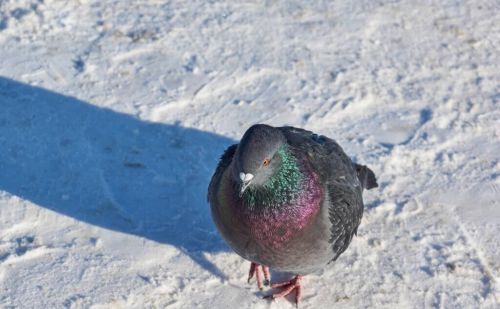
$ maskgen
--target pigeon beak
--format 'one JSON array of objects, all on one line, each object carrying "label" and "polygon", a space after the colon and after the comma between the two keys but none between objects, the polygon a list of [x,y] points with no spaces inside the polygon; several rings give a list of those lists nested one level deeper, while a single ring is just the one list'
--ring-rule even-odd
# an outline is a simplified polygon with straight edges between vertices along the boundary
[{"label": "pigeon beak", "polygon": [[240,192],[240,197],[242,196],[244,192],[251,183],[251,181],[254,177],[254,175],[250,173],[242,173],[242,172],[239,174],[242,184]]},{"label": "pigeon beak", "polygon": [[252,182],[248,181],[250,182],[243,183],[242,187],[241,188],[239,196],[241,197],[246,189],[250,184]]}]

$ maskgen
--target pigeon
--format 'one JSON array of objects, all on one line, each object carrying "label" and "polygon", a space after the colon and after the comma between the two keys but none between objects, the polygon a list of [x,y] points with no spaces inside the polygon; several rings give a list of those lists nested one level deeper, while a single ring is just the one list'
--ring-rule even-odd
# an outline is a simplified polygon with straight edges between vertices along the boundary
[{"label": "pigeon", "polygon": [[257,124],[250,127],[244,134],[239,144],[232,145],[225,150],[211,179],[208,190],[208,199],[213,220],[222,237],[236,253],[251,263],[248,281],[255,275],[258,287],[262,289],[262,274],[266,286],[270,284],[269,269],[294,274],[290,281],[270,285],[279,291],[265,297],[273,299],[283,297],[295,291],[295,302],[298,306],[301,294],[301,281],[303,276],[321,269],[339,257],[348,247],[360,224],[363,212],[362,190],[378,187],[375,176],[368,167],[354,163],[333,139],[302,129],[289,126],[275,127],[263,124]]}]

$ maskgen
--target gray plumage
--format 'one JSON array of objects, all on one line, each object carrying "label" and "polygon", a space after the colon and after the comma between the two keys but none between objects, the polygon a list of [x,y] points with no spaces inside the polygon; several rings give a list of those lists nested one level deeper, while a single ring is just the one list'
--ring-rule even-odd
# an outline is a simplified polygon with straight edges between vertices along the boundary
[{"label": "gray plumage", "polygon": [[[365,166],[353,163],[338,144],[330,138],[301,129],[290,127],[273,127],[265,125],[253,125],[245,134],[240,144],[232,145],[224,152],[209,185],[208,194],[213,219],[222,236],[239,255],[251,261],[274,269],[303,275],[323,267],[329,262],[335,260],[346,250],[357,230],[363,214],[362,190],[377,187],[375,176],[371,170]],[[242,189],[242,175],[251,174],[256,179],[249,182],[249,190]],[[279,187],[281,183],[291,188],[286,190]],[[288,174],[284,174],[285,167],[289,169]],[[264,163],[268,160],[269,167]]]}]

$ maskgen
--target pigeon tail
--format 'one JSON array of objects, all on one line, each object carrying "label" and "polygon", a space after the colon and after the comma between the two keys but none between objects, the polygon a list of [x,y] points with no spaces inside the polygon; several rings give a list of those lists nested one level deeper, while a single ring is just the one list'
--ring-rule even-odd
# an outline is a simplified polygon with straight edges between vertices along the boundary
[{"label": "pigeon tail", "polygon": [[378,186],[374,172],[366,166],[364,165],[355,164],[354,163],[357,174],[359,181],[360,181],[363,188],[368,190],[374,188],[378,187]]}]

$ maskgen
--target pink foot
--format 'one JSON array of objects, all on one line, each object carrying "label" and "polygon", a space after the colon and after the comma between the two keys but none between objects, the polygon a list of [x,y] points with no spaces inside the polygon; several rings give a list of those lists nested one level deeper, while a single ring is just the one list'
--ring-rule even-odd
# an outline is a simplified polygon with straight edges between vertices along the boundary
[{"label": "pink foot", "polygon": [[263,288],[262,275],[263,272],[264,278],[264,285],[268,286],[270,283],[270,277],[269,268],[252,262],[251,265],[249,273],[248,282],[252,279],[255,274],[256,277],[257,285],[260,290],[264,289]]},{"label": "pink foot", "polygon": [[302,279],[302,276],[298,275],[289,281],[272,285],[271,287],[274,288],[281,288],[281,291],[267,296],[264,298],[269,298],[274,299],[284,297],[296,290],[295,301],[296,306],[298,307],[299,299],[300,301],[301,291],[301,285],[300,283]]}]

